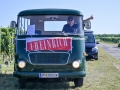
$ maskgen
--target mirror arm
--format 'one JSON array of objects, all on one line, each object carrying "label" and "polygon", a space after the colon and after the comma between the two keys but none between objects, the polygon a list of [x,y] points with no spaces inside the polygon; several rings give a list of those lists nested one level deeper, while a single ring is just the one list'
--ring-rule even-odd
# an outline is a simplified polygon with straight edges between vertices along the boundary
[{"label": "mirror arm", "polygon": [[16,27],[18,27],[18,24],[16,24]]}]

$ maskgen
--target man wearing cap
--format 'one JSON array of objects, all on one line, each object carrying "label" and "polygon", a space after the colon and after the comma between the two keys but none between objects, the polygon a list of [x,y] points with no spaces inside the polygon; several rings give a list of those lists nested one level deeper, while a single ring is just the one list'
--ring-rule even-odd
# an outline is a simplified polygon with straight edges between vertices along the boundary
[{"label": "man wearing cap", "polygon": [[[74,18],[71,16],[69,16],[68,19],[68,23],[64,25],[62,32],[69,33],[76,33],[77,31],[77,27],[78,29],[79,25],[74,23]],[[84,20],[83,22],[93,19],[93,16],[92,16],[89,18]]]}]

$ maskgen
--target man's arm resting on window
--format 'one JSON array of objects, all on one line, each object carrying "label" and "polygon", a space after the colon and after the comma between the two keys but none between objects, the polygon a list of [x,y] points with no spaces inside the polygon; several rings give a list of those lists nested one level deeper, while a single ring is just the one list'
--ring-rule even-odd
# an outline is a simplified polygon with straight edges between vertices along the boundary
[{"label": "man's arm resting on window", "polygon": [[84,20],[83,19],[83,24],[85,22],[93,19],[93,16],[92,16],[88,18]]},{"label": "man's arm resting on window", "polygon": [[84,20],[82,21],[84,22],[89,21],[91,19],[89,18]]}]

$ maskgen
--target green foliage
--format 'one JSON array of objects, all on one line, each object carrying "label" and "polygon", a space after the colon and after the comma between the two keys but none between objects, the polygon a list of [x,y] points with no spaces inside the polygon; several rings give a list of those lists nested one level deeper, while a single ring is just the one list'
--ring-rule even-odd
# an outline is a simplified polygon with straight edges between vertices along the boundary
[{"label": "green foliage", "polygon": [[106,42],[118,43],[120,41],[120,37],[103,37],[99,39]]},{"label": "green foliage", "polygon": [[107,42],[116,43],[120,42],[120,34],[97,34],[95,35],[96,39],[100,39],[102,41]]},{"label": "green foliage", "polygon": [[97,38],[104,37],[120,37],[120,34],[95,34],[95,37],[99,37]]},{"label": "green foliage", "polygon": [[15,30],[11,29],[10,28],[10,27],[5,28],[1,27],[0,29],[1,33],[1,53],[5,55],[13,55],[14,51],[14,47],[13,40],[15,32]]}]

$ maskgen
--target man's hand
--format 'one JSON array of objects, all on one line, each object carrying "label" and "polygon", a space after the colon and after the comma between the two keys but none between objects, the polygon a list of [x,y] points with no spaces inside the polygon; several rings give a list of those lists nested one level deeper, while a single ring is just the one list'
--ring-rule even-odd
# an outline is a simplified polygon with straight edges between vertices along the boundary
[{"label": "man's hand", "polygon": [[93,19],[93,18],[92,14],[91,17],[88,18],[82,21],[85,22]]},{"label": "man's hand", "polygon": [[94,19],[92,15],[91,16],[89,19]]}]

